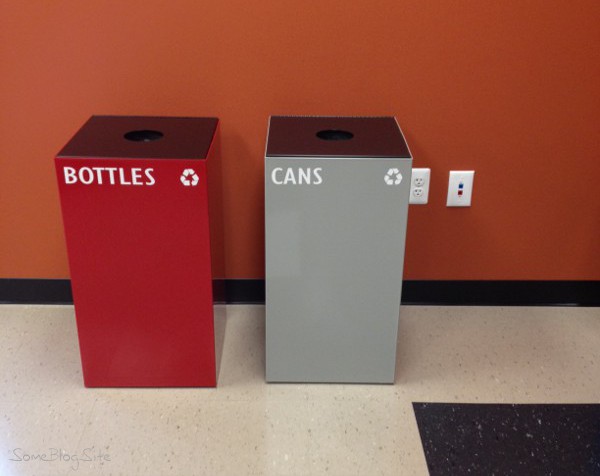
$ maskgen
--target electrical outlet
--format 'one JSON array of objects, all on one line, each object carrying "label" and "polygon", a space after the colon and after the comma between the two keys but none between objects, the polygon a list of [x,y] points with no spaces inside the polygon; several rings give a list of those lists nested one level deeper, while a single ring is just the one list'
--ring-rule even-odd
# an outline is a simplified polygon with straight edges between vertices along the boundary
[{"label": "electrical outlet", "polygon": [[474,171],[450,171],[449,180],[447,202],[447,207],[470,207],[471,205],[473,187]]},{"label": "electrical outlet", "polygon": [[429,187],[430,181],[430,168],[412,168],[409,203],[412,204],[427,204],[428,202]]}]

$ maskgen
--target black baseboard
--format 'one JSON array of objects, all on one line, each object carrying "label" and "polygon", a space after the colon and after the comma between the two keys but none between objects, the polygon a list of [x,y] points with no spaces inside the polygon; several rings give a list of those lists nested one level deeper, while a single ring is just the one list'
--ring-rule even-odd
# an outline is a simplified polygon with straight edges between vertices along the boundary
[{"label": "black baseboard", "polygon": [[5,304],[72,304],[73,301],[72,296],[70,280],[64,279],[0,279],[0,303]]},{"label": "black baseboard", "polygon": [[[416,281],[409,280],[403,283],[402,296],[402,305],[476,305],[499,306],[600,306],[600,281],[434,281],[430,280]],[[65,279],[0,279],[0,303],[27,304],[71,304],[72,300],[70,281]],[[234,304],[263,304],[265,299],[265,288],[264,279],[229,279],[219,283],[219,300]]]},{"label": "black baseboard", "polygon": [[516,306],[600,306],[600,281],[527,281],[496,280],[492,281],[405,281],[403,285],[402,304],[467,305]]}]

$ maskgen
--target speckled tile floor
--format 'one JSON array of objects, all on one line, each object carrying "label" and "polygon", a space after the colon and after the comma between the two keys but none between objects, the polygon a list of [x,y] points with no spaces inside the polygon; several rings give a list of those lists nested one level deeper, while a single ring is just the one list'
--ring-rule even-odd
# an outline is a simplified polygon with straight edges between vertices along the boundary
[{"label": "speckled tile floor", "polygon": [[600,308],[437,307],[411,306],[401,308],[396,385],[309,385],[264,383],[264,308],[260,306],[220,306],[218,314],[223,332],[218,389],[84,389],[82,382],[73,306],[25,306],[1,305],[0,314],[0,475],[218,475],[426,475],[427,466],[412,406],[412,402],[517,403],[600,403]]}]

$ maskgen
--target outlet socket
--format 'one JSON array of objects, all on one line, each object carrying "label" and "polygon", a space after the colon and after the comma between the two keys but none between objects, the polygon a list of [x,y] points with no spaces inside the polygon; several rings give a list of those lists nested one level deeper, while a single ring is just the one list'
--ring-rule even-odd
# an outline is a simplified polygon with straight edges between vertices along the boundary
[{"label": "outlet socket", "polygon": [[413,168],[411,178],[409,202],[411,204],[418,204],[423,205],[428,203],[429,188],[430,180],[430,168]]}]

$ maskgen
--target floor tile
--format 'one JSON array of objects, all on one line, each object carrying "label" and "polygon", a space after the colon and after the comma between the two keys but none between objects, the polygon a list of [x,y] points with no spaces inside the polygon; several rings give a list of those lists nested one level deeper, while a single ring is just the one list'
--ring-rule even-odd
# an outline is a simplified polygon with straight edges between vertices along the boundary
[{"label": "floor tile", "polygon": [[[73,306],[4,306],[0,307],[0,472],[3,476],[83,474],[90,475],[274,475],[418,475],[427,474],[427,465],[411,402],[482,403],[600,403],[600,345],[600,308],[532,308],[406,306],[401,309],[395,385],[265,384],[264,379],[264,306],[217,306],[216,338],[219,367],[217,389],[187,389],[83,388]],[[62,457],[51,461],[13,461],[17,455],[33,457],[62,449]]]},{"label": "floor tile", "polygon": [[415,403],[414,408],[427,460],[430,476],[463,474],[510,475],[596,475],[600,474],[600,405],[498,404],[465,404]]}]

